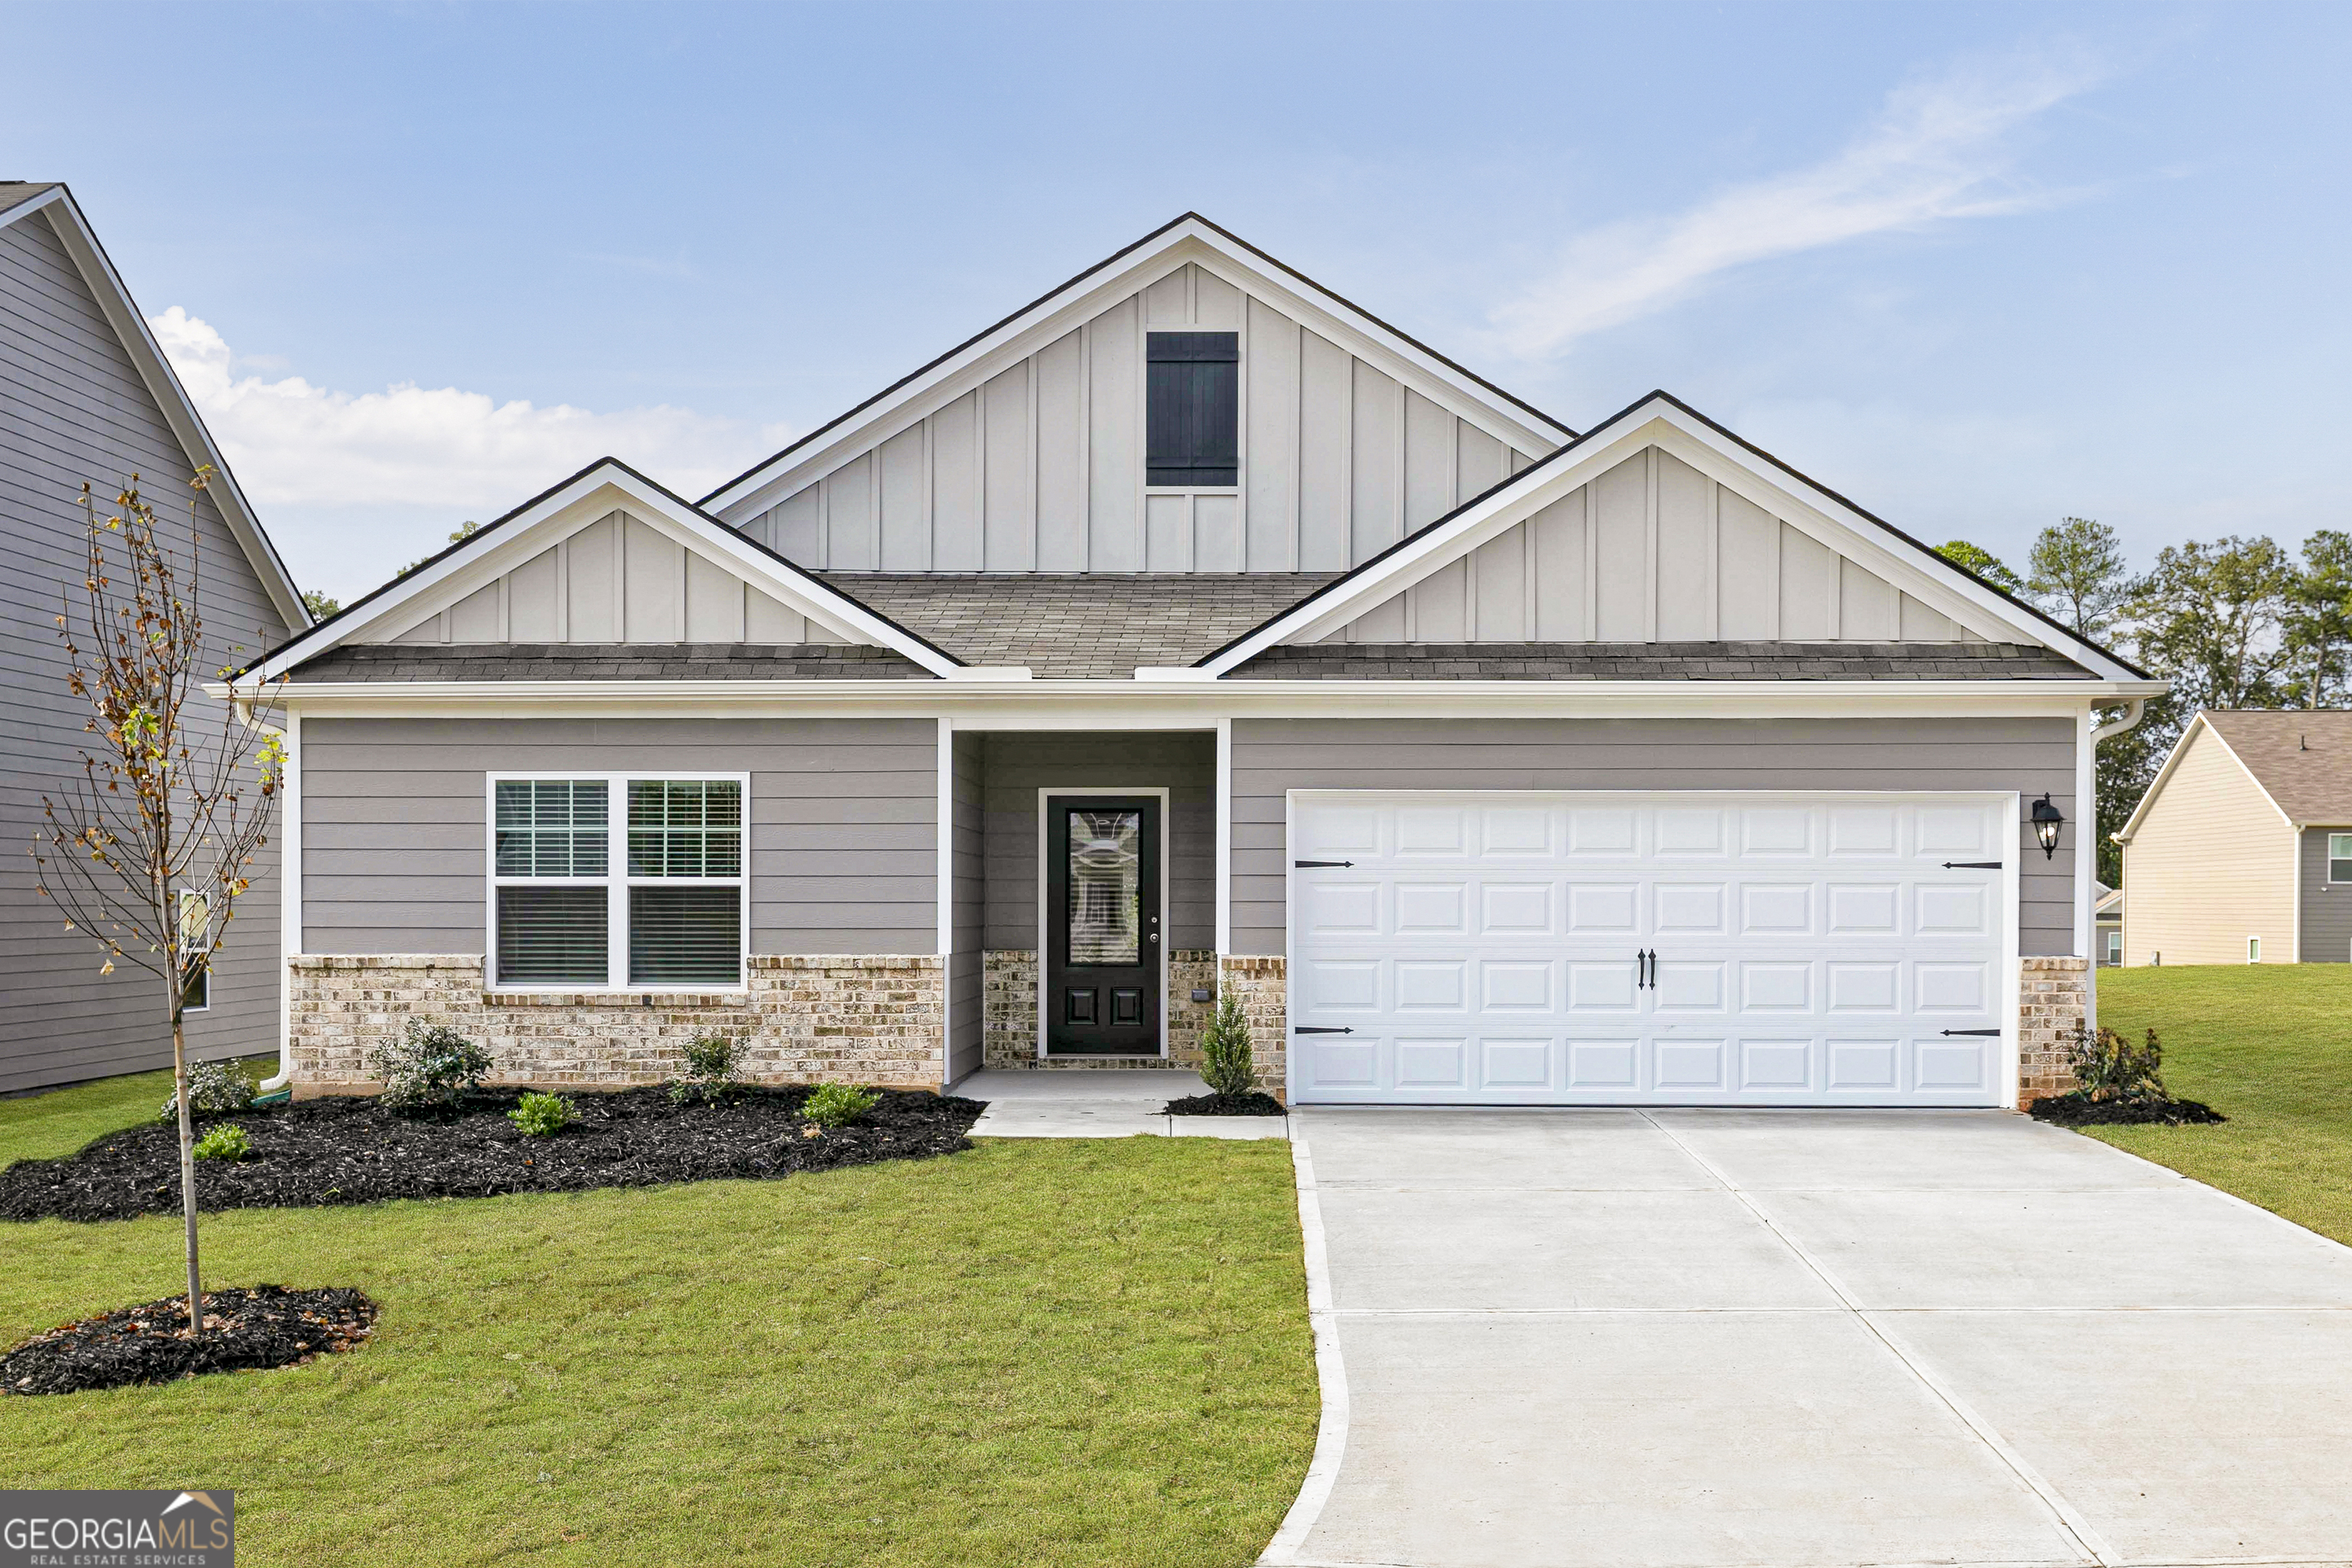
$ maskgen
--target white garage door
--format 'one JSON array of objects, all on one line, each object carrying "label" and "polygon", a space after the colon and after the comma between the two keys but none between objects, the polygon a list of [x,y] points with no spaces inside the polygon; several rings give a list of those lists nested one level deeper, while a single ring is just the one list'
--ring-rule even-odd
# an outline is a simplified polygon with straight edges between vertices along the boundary
[{"label": "white garage door", "polygon": [[1299,1102],[1985,1106],[2005,1103],[2010,1072],[2001,1026],[2013,1013],[2008,887],[2013,866],[2015,802],[1981,796],[1296,792],[1292,797],[1290,1089]]}]

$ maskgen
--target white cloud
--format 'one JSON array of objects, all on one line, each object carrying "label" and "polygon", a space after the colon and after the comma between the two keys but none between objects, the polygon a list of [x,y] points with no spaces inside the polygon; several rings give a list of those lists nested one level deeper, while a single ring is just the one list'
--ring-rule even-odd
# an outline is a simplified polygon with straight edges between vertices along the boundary
[{"label": "white cloud", "polygon": [[1676,304],[1732,268],[1890,231],[1916,229],[1943,221],[2020,211],[2057,198],[2011,176],[2015,133],[2037,115],[2095,84],[2102,73],[2085,60],[2034,56],[1968,65],[1891,93],[1875,122],[1840,153],[1816,165],[1729,188],[1677,216],[1625,221],[1603,226],[1572,241],[1558,270],[1496,311],[1493,320],[1503,351],[1528,357],[1551,353],[1583,336]]},{"label": "white cloud", "polygon": [[318,387],[298,375],[264,381],[209,324],[175,305],[148,322],[231,463],[241,488],[260,506],[336,509],[362,504],[452,510],[487,521],[602,455],[615,456],[688,497],[697,496],[783,444],[784,431],[666,405],[599,413],[562,404],[542,407],[520,399],[499,404],[484,394],[406,384],[357,395]]}]

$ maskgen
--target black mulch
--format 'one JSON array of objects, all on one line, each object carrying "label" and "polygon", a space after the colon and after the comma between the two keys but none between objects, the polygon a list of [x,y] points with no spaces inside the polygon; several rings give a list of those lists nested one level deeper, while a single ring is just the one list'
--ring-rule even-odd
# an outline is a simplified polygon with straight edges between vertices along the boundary
[{"label": "black mulch", "polygon": [[2031,1117],[2055,1124],[2070,1126],[2145,1124],[2181,1125],[2222,1123],[2229,1118],[2200,1102],[2186,1100],[2111,1099],[2095,1101],[2084,1094],[2038,1097],[2028,1107]]},{"label": "black mulch", "polygon": [[204,1335],[188,1337],[185,1297],[159,1300],[72,1322],[34,1336],[0,1356],[0,1394],[47,1394],[164,1383],[202,1373],[285,1367],[356,1347],[371,1334],[377,1305],[357,1289],[289,1289],[276,1285],[205,1291]]},{"label": "black mulch", "polygon": [[1240,1115],[1254,1116],[1278,1116],[1287,1114],[1283,1104],[1266,1093],[1254,1091],[1244,1095],[1227,1096],[1212,1093],[1170,1100],[1164,1108],[1167,1114],[1184,1116]]},{"label": "black mulch", "polygon": [[[456,1114],[437,1118],[397,1113],[370,1097],[330,1097],[197,1119],[201,1127],[233,1121],[249,1134],[253,1153],[242,1162],[199,1161],[196,1186],[203,1209],[350,1205],[392,1199],[470,1197],[723,1179],[756,1179],[967,1150],[966,1131],[984,1103],[917,1091],[884,1091],[875,1108],[848,1127],[818,1130],[797,1115],[809,1087],[740,1089],[716,1104],[674,1105],[663,1087],[572,1095],[580,1119],[551,1138],[525,1138],[506,1120],[519,1095],[483,1091]],[[0,1218],[113,1219],[179,1210],[176,1131],[161,1122],[100,1138],[72,1156],[18,1163],[0,1172]]]}]

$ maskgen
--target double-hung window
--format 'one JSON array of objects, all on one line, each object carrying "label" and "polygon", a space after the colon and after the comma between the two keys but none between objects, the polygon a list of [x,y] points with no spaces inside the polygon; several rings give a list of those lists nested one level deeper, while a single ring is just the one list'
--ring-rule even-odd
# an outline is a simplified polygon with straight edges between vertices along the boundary
[{"label": "double-hung window", "polygon": [[493,984],[499,986],[659,989],[734,987],[743,984],[745,910],[743,777],[600,776],[491,778]]},{"label": "double-hung window", "polygon": [[2352,882],[2352,833],[2330,833],[2327,837],[2328,869],[2327,879],[2330,883]]}]

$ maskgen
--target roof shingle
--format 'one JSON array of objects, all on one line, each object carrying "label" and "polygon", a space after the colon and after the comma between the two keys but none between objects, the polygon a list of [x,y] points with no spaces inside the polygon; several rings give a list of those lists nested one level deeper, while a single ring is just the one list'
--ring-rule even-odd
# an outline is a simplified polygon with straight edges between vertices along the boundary
[{"label": "roof shingle", "polygon": [[2291,820],[2300,824],[2352,825],[2352,710],[2207,710],[2201,715]]}]

